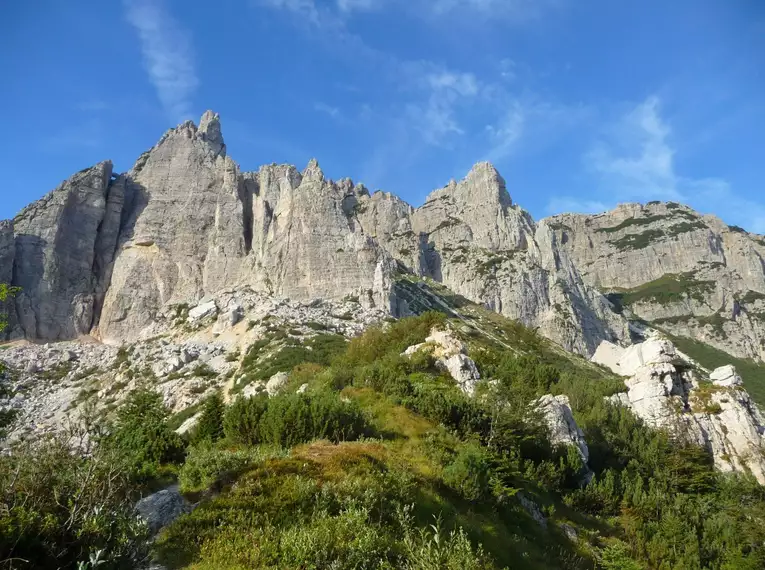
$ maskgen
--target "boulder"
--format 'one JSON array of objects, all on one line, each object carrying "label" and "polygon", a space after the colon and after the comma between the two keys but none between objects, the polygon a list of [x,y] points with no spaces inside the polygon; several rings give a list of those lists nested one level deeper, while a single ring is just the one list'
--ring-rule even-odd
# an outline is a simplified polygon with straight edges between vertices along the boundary
[{"label": "boulder", "polygon": [[242,391],[242,396],[247,398],[259,395],[263,393],[266,389],[266,383],[262,381],[257,381],[249,384],[244,387]]},{"label": "boulder", "polygon": [[271,377],[266,384],[265,389],[269,396],[272,397],[276,395],[285,387],[288,382],[289,378],[288,374],[284,372],[278,372]]},{"label": "boulder", "polygon": [[710,373],[710,379],[715,385],[725,387],[734,387],[743,385],[743,380],[738,374],[735,367],[732,365],[728,365],[719,367]]},{"label": "boulder", "polygon": [[576,446],[585,466],[589,458],[589,451],[584,434],[577,424],[573,416],[568,397],[564,395],[555,396],[548,394],[540,398],[537,402],[537,407],[542,413],[550,434],[550,441],[554,445]]},{"label": "boulder", "polygon": [[199,321],[205,318],[210,317],[216,314],[218,310],[217,306],[214,300],[207,302],[199,305],[189,310],[188,315],[188,322],[194,322]]},{"label": "boulder", "polygon": [[180,516],[191,511],[192,507],[180,493],[177,485],[175,485],[143,498],[136,503],[135,509],[140,519],[146,523],[152,535],[156,534],[163,528],[167,526]]},{"label": "boulder", "polygon": [[470,396],[474,395],[477,382],[480,380],[480,374],[473,360],[463,354],[457,354],[448,358],[442,358],[436,361],[436,365],[440,368],[448,372],[458,385],[463,392]]}]

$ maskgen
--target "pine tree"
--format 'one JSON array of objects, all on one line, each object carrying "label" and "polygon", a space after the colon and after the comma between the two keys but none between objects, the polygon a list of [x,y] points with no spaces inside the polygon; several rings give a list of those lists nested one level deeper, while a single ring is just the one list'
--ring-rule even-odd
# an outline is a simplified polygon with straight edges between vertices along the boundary
[{"label": "pine tree", "polygon": [[193,442],[198,443],[204,441],[214,442],[220,439],[224,436],[223,421],[225,410],[225,405],[220,395],[216,393],[206,399],[204,406],[203,411],[193,435]]}]

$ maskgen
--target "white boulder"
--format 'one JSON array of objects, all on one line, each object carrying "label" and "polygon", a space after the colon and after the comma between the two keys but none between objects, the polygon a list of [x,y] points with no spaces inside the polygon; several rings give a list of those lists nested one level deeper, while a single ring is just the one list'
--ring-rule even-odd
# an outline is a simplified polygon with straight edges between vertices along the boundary
[{"label": "white boulder", "polygon": [[278,372],[271,377],[266,384],[265,389],[269,396],[272,397],[278,394],[286,385],[290,376],[284,372]]},{"label": "white boulder", "polygon": [[710,379],[715,385],[723,387],[734,387],[743,385],[743,380],[738,374],[735,367],[732,365],[726,365],[715,369],[710,375]]}]

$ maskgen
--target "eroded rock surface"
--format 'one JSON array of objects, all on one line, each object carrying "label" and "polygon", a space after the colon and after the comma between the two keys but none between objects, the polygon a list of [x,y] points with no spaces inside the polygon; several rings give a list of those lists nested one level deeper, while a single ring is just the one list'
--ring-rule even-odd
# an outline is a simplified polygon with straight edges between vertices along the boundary
[{"label": "eroded rock surface", "polygon": [[410,356],[421,351],[431,354],[435,360],[436,366],[451,376],[463,392],[472,396],[475,391],[477,383],[480,379],[480,374],[475,363],[466,353],[466,348],[464,344],[451,330],[443,330],[433,329],[424,342],[407,348],[403,355]]},{"label": "eroded rock surface", "polygon": [[741,380],[733,366],[721,367],[712,372],[709,380],[700,378],[669,341],[658,337],[624,349],[614,346],[599,349],[592,359],[625,377],[626,392],[611,397],[613,402],[628,407],[651,427],[667,430],[674,435],[706,447],[712,454],[716,467],[722,471],[750,472],[761,484],[765,484],[765,421],[759,409],[743,387]]},{"label": "eroded rock surface", "polygon": [[[627,337],[626,322],[597,291],[586,285],[548,224],[537,224],[511,200],[500,174],[488,163],[477,164],[464,179],[433,192],[417,210],[393,195],[379,192],[371,196],[365,187],[345,179],[336,182],[326,178],[314,159],[302,172],[289,165],[265,165],[256,172],[242,172],[228,155],[218,115],[206,111],[198,125],[188,121],[165,133],[156,145],[141,156],[129,172],[113,177],[108,161],[75,175],[58,189],[20,213],[15,220],[14,248],[3,248],[8,232],[0,227],[0,261],[15,268],[6,278],[24,289],[14,304],[13,336],[39,340],[72,339],[87,333],[114,345],[146,337],[156,320],[173,307],[196,307],[225,289],[248,287],[259,292],[297,300],[355,298],[366,308],[380,309],[398,316],[410,313],[412,308],[394,292],[398,272],[405,270],[439,281],[459,294],[536,328],[566,347],[589,355],[603,339],[624,341]],[[242,312],[221,305],[229,323],[236,323]]]},{"label": "eroded rock surface", "polygon": [[556,235],[558,246],[573,260],[584,280],[590,285],[606,292],[612,292],[627,311],[676,335],[691,337],[742,358],[765,359],[765,238],[725,224],[716,216],[699,214],[690,208],[676,203],[653,202],[646,205],[623,204],[611,211],[597,215],[564,214],[544,220]]}]

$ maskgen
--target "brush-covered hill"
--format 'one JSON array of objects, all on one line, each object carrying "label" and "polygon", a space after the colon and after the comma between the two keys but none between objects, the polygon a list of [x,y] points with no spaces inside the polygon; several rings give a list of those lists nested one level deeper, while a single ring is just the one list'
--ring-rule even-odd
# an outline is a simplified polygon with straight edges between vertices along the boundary
[{"label": "brush-covered hill", "polygon": [[[242,313],[232,326],[229,312],[204,306],[180,307],[165,320],[160,336],[117,349],[73,347],[69,344],[7,348],[1,352],[11,386],[35,377],[46,393],[28,399],[46,403],[76,392],[66,405],[78,426],[40,440],[31,427],[1,463],[0,557],[14,568],[119,568],[152,567],[202,569],[317,568],[502,569],[761,568],[765,562],[765,491],[746,470],[727,474],[716,469],[713,454],[676,433],[649,427],[630,406],[615,404],[613,395],[630,395],[631,383],[606,368],[569,352],[530,329],[456,295],[436,283],[401,274],[397,290],[421,316],[395,320],[367,313],[352,299],[341,305],[288,303],[255,297],[238,299]],[[143,496],[137,507],[148,525],[135,521],[134,503]],[[32,372],[26,352],[43,364]],[[72,450],[72,435],[88,455]],[[700,388],[714,385],[700,376]]]}]

